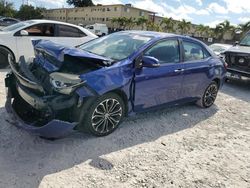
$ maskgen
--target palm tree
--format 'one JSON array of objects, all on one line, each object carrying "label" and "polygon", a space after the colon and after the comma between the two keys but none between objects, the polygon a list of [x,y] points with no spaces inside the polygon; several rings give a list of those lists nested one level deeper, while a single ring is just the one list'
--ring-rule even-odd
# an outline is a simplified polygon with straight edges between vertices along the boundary
[{"label": "palm tree", "polygon": [[175,22],[172,17],[168,18],[166,17],[164,18],[163,18],[160,24],[160,26],[164,25],[163,28],[168,32],[173,32],[174,30],[174,26]]},{"label": "palm tree", "polygon": [[117,18],[112,18],[111,21],[113,30],[115,28],[117,28],[118,20]]},{"label": "palm tree", "polygon": [[234,35],[235,33],[235,27],[231,25],[229,21],[227,20],[223,21],[225,22],[220,23],[216,26],[218,30],[222,33],[222,39],[224,40],[226,34]]},{"label": "palm tree", "polygon": [[137,26],[141,26],[141,30],[144,30],[144,26],[148,21],[148,19],[144,17],[140,17],[135,21],[137,22],[135,22]]},{"label": "palm tree", "polygon": [[158,31],[158,32],[162,31],[162,30],[160,25],[153,22],[152,20],[148,20],[146,24],[146,30],[154,31]]},{"label": "palm tree", "polygon": [[135,20],[131,17],[130,18],[126,18],[125,21],[126,26],[130,31],[132,27],[133,28],[135,24]]},{"label": "palm tree", "polygon": [[185,20],[185,19],[181,19],[183,20],[179,22],[178,25],[178,29],[180,29],[182,35],[183,34],[187,34],[188,30],[190,30],[191,26],[191,22]]},{"label": "palm tree", "polygon": [[237,28],[237,29],[241,31],[241,36],[246,35],[244,34],[250,30],[250,21],[249,21],[244,24],[239,24]]},{"label": "palm tree", "polygon": [[199,37],[203,37],[203,35],[205,30],[205,26],[201,24],[197,26],[196,29],[195,29]]},{"label": "palm tree", "polygon": [[119,24],[119,29],[121,29],[125,30],[127,19],[126,17],[118,17],[117,20],[118,26]]}]

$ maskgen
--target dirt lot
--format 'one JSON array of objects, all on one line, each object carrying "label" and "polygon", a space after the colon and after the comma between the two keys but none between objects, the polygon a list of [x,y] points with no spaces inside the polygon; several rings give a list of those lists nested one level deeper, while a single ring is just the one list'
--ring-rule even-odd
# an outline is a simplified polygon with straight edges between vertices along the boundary
[{"label": "dirt lot", "polygon": [[87,135],[75,134],[63,139],[52,141],[43,140],[18,129],[9,123],[9,119],[4,108],[5,94],[3,79],[6,71],[0,71],[0,78],[0,165],[0,188],[15,187],[21,188],[50,187],[156,187],[228,187],[246,188],[250,186],[250,83],[234,82],[225,85],[218,97],[215,105],[209,109],[201,109],[193,105],[188,105],[160,110],[150,113],[145,113],[127,119],[117,131],[107,137],[97,138]]}]

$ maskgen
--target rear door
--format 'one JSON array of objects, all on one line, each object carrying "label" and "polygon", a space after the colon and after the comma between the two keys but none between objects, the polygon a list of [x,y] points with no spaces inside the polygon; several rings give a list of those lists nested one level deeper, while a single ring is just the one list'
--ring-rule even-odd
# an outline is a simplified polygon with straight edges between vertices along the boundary
[{"label": "rear door", "polygon": [[212,72],[210,71],[213,69],[214,65],[213,61],[211,60],[211,56],[207,50],[200,44],[199,43],[192,40],[184,39],[183,38],[182,43],[184,64],[185,66],[184,68],[185,70],[183,74],[184,76],[182,91],[184,98],[194,98],[198,97],[202,94],[209,83],[211,78],[209,78]]},{"label": "rear door", "polygon": [[154,57],[160,61],[160,67],[154,68],[150,68],[144,67],[136,71],[135,80],[135,86],[134,109],[136,111],[143,111],[149,108],[171,102],[174,102],[182,98],[181,87],[182,89],[183,74],[182,74],[184,67],[183,63],[180,62],[180,53],[179,42],[177,38],[174,38],[165,40],[159,42],[144,52],[144,55]]},{"label": "rear door", "polygon": [[86,42],[90,40],[90,37],[85,33],[79,29],[79,28],[66,25],[60,24],[56,24],[56,28],[55,26],[56,32],[56,36],[53,40],[53,41],[67,46],[74,47],[81,44]]}]

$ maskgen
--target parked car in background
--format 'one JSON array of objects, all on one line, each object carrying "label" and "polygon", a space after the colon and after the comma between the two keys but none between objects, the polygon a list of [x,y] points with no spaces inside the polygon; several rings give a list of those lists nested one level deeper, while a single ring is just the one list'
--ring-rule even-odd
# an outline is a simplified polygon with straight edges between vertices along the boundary
[{"label": "parked car in background", "polygon": [[215,43],[210,45],[209,44],[210,49],[212,49],[215,54],[219,56],[219,55],[227,50],[231,47],[233,46],[228,44]]},{"label": "parked car in background", "polygon": [[108,28],[106,24],[94,23],[96,24],[91,25],[87,25],[84,27],[93,33],[98,36],[101,36],[108,35]]},{"label": "parked car in background", "polygon": [[235,45],[227,50],[223,53],[223,56],[225,60],[228,65],[227,69],[228,73],[227,74],[228,78],[235,78],[239,79],[246,78],[250,78],[250,30],[243,38],[240,42]]},{"label": "parked car in background", "polygon": [[12,56],[15,61],[19,60],[20,56],[24,56],[27,59],[34,56],[34,52],[31,40],[43,39],[52,41],[64,45],[72,47],[76,46],[91,40],[98,37],[86,29],[75,25],[62,22],[47,20],[30,20],[28,21],[20,22],[16,24],[3,28],[0,32],[0,68],[6,67],[8,63],[8,54]]},{"label": "parked car in background", "polygon": [[22,122],[19,126],[31,132],[44,137],[59,137],[73,130],[85,130],[97,136],[104,136],[113,132],[122,121],[125,116],[158,108],[164,105],[169,106],[190,102],[194,102],[202,107],[207,108],[213,105],[219,89],[223,84],[226,71],[222,60],[215,55],[206,45],[199,41],[190,37],[164,33],[140,31],[125,31],[108,35],[91,41],[76,48],[68,48],[49,41],[34,41],[36,58],[31,62],[22,61],[18,64],[10,63],[12,72],[8,74],[5,81],[8,92],[6,106],[7,111],[18,115]]},{"label": "parked car in background", "polygon": [[21,22],[17,19],[6,17],[0,17],[0,29],[1,29],[7,26],[12,25],[16,23]]}]

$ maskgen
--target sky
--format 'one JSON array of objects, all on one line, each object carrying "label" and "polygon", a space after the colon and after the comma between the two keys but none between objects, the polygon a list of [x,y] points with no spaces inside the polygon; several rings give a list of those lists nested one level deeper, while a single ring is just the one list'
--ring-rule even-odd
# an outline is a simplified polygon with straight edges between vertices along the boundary
[{"label": "sky", "polygon": [[[178,20],[185,19],[195,24],[202,24],[207,25],[214,28],[217,24],[222,22],[227,19],[232,23],[230,24],[236,25],[241,23],[245,23],[250,20],[250,0],[186,0],[92,0],[96,4],[102,4],[106,5],[111,4],[122,4],[131,3],[135,7],[145,9],[156,12],[160,16],[171,17]],[[8,0],[9,2],[13,2],[17,10],[23,2],[31,4],[34,6],[41,6],[47,8],[54,8],[69,7],[66,2],[66,0]]]}]

